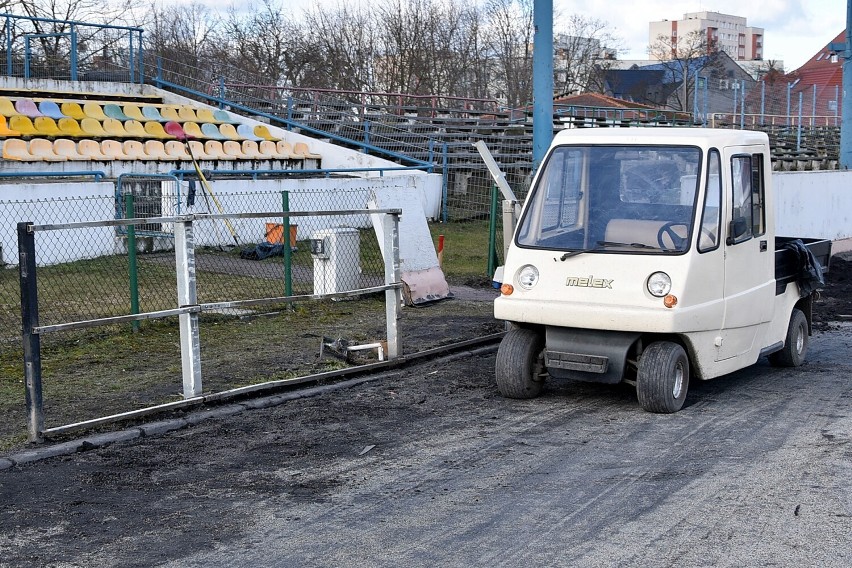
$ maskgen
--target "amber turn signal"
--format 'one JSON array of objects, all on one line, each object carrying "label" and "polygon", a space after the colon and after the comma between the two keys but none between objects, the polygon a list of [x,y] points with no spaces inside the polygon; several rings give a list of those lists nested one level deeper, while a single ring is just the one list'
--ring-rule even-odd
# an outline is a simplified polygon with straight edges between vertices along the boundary
[{"label": "amber turn signal", "polygon": [[512,294],[514,290],[513,286],[511,284],[503,283],[500,288],[501,294],[506,295],[508,295],[507,296]]},{"label": "amber turn signal", "polygon": [[669,294],[664,297],[664,302],[665,307],[670,308],[672,308],[677,305],[678,301],[677,297],[675,295]]}]

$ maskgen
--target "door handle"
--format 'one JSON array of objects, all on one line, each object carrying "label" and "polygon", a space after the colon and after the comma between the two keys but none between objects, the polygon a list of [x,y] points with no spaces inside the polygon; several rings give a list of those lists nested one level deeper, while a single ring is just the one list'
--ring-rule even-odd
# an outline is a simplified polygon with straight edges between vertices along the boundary
[{"label": "door handle", "polygon": [[761,240],[760,243],[760,252],[766,252],[768,248],[768,245],[766,240]]}]

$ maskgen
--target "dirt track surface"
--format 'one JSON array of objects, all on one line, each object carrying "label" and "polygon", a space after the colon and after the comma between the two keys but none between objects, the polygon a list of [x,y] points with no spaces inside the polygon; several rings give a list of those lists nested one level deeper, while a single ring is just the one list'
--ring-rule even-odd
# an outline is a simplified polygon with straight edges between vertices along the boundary
[{"label": "dirt track surface", "polygon": [[[766,363],[705,383],[692,384],[685,408],[675,415],[653,415],[640,410],[631,387],[548,381],[543,397],[525,402],[501,399],[493,383],[494,352],[479,352],[405,368],[353,387],[200,423],[181,431],[0,470],[0,567],[185,566],[808,566],[852,566],[852,360],[852,326],[822,309],[806,365],[795,369],[775,369]],[[835,280],[831,280],[834,295],[850,292]]]}]

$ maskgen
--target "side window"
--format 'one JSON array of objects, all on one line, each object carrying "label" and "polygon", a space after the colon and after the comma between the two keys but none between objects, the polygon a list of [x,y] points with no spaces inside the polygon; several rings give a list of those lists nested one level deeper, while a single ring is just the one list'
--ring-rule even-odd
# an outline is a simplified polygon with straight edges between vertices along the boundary
[{"label": "side window", "polygon": [[732,222],[728,240],[728,244],[736,244],[750,239],[753,235],[753,197],[752,184],[753,178],[752,157],[739,155],[732,158],[731,166],[732,174]]},{"label": "side window", "polygon": [[765,224],[765,204],[764,200],[765,194],[763,174],[763,154],[754,154],[752,157],[752,182],[751,186],[752,190],[752,231],[753,235],[758,236],[765,234],[766,229]]},{"label": "side window", "polygon": [[698,248],[699,252],[705,252],[716,249],[719,245],[720,231],[722,185],[721,170],[721,160],[719,152],[713,148],[709,154],[706,189],[702,211]]}]

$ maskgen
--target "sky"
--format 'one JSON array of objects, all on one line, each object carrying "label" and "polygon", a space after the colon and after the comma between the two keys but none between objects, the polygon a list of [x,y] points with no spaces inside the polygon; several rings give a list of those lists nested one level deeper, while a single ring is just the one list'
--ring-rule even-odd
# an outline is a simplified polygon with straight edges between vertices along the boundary
[{"label": "sky", "polygon": [[[786,71],[797,69],[845,28],[847,0],[692,0],[688,1],[670,0],[552,0],[555,12],[563,17],[578,14],[606,22],[613,34],[623,39],[619,59],[647,59],[647,49],[649,42],[649,21],[680,20],[686,12],[713,11],[747,18],[747,25],[764,29],[764,59],[782,60]],[[158,0],[163,4],[199,2],[215,10],[225,11],[230,5],[248,8],[261,3],[257,0]],[[323,3],[333,6],[342,1],[352,2],[357,0],[312,0],[312,4]],[[294,5],[290,0],[278,0],[285,6]],[[558,17],[554,25],[558,28]],[[369,4],[370,0],[360,0]]]}]

